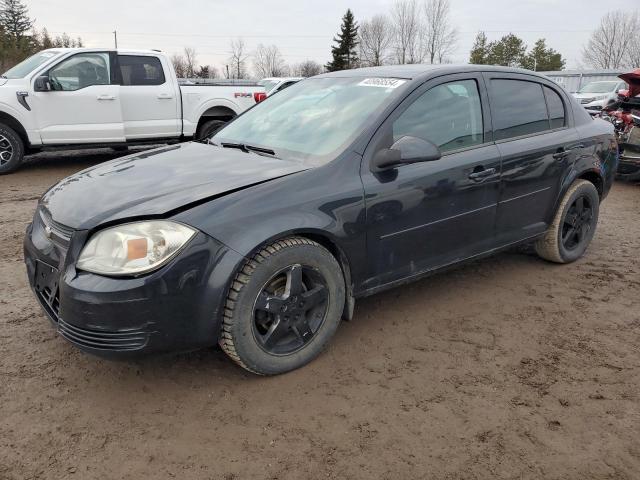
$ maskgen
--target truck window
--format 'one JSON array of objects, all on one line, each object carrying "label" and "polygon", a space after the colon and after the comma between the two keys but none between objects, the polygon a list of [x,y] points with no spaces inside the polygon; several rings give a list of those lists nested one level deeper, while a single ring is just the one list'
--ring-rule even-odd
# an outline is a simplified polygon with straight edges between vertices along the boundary
[{"label": "truck window", "polygon": [[53,90],[68,91],[74,91],[94,85],[106,85],[110,84],[110,70],[109,53],[104,53],[91,52],[74,55],[61,62],[49,70],[49,76],[51,85]]},{"label": "truck window", "polygon": [[165,83],[165,76],[159,58],[150,56],[119,55],[118,58],[123,86],[156,85],[160,85]]}]

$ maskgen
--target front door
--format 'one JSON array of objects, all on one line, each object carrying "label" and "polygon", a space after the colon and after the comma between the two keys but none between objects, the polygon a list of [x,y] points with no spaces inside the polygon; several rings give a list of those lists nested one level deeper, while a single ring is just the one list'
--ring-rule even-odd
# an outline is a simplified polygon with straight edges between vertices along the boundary
[{"label": "front door", "polygon": [[166,75],[159,57],[152,55],[118,55],[119,70],[121,86],[120,93],[125,136],[128,140],[173,137],[179,136],[181,130],[180,105],[177,91],[178,87],[172,83],[170,75]]},{"label": "front door", "polygon": [[[371,270],[364,288],[373,288],[467,258],[494,247],[494,228],[501,166],[500,155],[490,136],[489,119],[483,79],[479,74],[462,74],[443,77],[430,81],[411,94],[385,122],[375,135],[365,153],[361,173],[365,191],[368,253]],[[405,165],[378,172],[371,172],[370,160],[379,149],[388,148],[402,136],[418,137],[438,145],[444,155],[438,160]]]},{"label": "front door", "polygon": [[110,54],[106,52],[84,52],[67,57],[41,75],[48,75],[52,90],[33,93],[33,108],[42,140],[45,145],[55,144],[99,143],[124,142],[124,135],[118,85],[114,84]]}]

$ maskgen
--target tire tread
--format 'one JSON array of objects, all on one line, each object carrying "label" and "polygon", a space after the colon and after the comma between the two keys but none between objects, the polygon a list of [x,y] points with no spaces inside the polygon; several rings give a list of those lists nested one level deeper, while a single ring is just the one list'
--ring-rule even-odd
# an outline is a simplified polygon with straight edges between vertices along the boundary
[{"label": "tire tread", "polygon": [[245,364],[237,353],[233,337],[231,333],[234,321],[233,316],[235,309],[236,301],[240,292],[249,281],[252,274],[259,264],[263,263],[271,256],[284,249],[297,246],[311,246],[323,248],[321,245],[307,238],[298,236],[294,236],[285,238],[264,246],[249,259],[237,273],[231,284],[228,294],[223,314],[222,331],[219,342],[220,347],[234,362],[244,369],[254,374],[261,375],[266,374],[259,372]]}]

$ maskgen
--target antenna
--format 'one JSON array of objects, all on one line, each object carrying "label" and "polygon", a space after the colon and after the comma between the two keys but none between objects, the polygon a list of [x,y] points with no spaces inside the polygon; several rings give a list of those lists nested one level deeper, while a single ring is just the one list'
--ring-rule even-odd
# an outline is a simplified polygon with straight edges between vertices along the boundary
[{"label": "antenna", "polygon": [[117,51],[118,46],[117,39],[117,31],[115,30],[113,31],[114,37],[115,48]]}]

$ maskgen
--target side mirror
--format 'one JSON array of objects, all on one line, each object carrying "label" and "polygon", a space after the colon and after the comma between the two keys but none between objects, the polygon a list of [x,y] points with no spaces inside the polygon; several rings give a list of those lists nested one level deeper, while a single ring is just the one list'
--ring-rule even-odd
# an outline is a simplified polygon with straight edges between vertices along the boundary
[{"label": "side mirror", "polygon": [[405,164],[439,160],[442,156],[440,149],[432,142],[412,136],[404,136],[397,141],[388,149],[379,150],[373,157],[373,170],[378,171],[399,166]]},{"label": "side mirror", "polygon": [[49,76],[46,75],[37,77],[34,83],[34,90],[38,92],[40,92],[51,91],[52,89],[50,81]]}]

